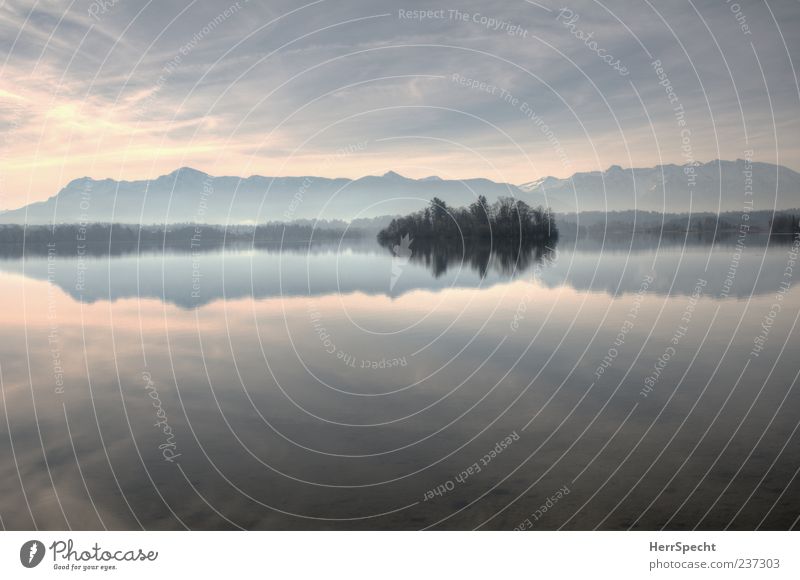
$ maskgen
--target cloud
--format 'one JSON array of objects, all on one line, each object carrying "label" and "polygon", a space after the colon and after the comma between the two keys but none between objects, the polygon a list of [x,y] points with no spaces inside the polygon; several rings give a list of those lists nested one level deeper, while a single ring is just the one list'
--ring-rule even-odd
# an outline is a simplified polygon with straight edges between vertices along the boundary
[{"label": "cloud", "polygon": [[[0,209],[52,196],[63,184],[81,175],[141,180],[187,164],[217,174],[314,174],[354,176],[402,168],[406,174],[420,177],[433,173],[461,177],[488,175],[519,183],[549,174],[563,177],[577,170],[686,161],[675,111],[651,63],[660,59],[690,128],[693,157],[701,160],[742,157],[745,149],[754,149],[756,159],[799,167],[798,90],[793,63],[800,40],[800,4],[741,5],[737,14],[725,3],[707,1],[678,6],[574,1],[567,6],[575,21],[558,16],[562,5],[541,1],[550,11],[525,2],[496,4],[480,1],[439,4],[355,1],[273,2],[266,6],[244,0],[211,4],[193,1],[74,3],[66,13],[61,3],[14,0],[0,6],[0,44],[3,62],[0,78]],[[373,144],[365,153],[322,167],[319,162],[346,145],[366,141]],[[525,110],[533,110],[557,138],[571,162],[569,168]],[[452,81],[454,73],[478,82],[475,89]],[[617,59],[630,73],[622,76],[608,61]],[[479,88],[480,82],[495,87],[494,92]]]}]

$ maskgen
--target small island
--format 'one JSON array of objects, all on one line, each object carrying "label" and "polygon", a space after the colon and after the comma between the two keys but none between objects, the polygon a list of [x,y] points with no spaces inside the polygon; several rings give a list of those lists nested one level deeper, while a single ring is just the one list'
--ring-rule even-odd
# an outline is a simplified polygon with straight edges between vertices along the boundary
[{"label": "small island", "polygon": [[451,208],[441,199],[434,197],[425,209],[406,216],[393,219],[389,225],[378,233],[378,241],[383,245],[395,244],[404,239],[433,243],[451,243],[459,240],[472,243],[481,242],[496,244],[505,244],[511,242],[518,244],[543,244],[554,243],[558,237],[558,232],[552,212],[542,207],[533,208],[523,201],[509,197],[501,197],[493,204],[489,204],[485,196],[481,195],[469,207]]}]

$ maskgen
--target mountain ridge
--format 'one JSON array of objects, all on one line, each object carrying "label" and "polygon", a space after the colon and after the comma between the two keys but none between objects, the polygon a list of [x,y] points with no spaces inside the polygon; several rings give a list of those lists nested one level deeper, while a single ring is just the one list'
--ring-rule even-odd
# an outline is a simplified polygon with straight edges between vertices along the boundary
[{"label": "mountain ridge", "polygon": [[0,214],[0,223],[37,224],[91,222],[160,223],[194,222],[203,223],[250,223],[304,219],[340,219],[349,220],[416,211],[435,196],[454,206],[468,205],[479,195],[495,198],[502,195],[520,198],[534,205],[541,203],[536,194],[527,194],[512,184],[495,182],[484,178],[452,180],[426,178],[412,179],[390,170],[382,175],[367,175],[356,179],[310,176],[214,176],[186,165],[154,179],[132,180],[95,179],[85,176],[72,180],[52,197]]},{"label": "mountain ridge", "polygon": [[[433,176],[417,179],[406,177],[394,171],[355,178],[306,176],[215,176],[188,166],[180,167],[167,174],[144,180],[95,179],[87,176],[73,179],[52,197],[0,213],[0,223],[37,224],[91,222],[162,223],[194,222],[201,223],[251,223],[305,219],[329,219],[348,220],[394,214],[406,214],[419,209],[435,196],[454,206],[467,206],[479,195],[484,195],[492,201],[500,196],[517,197],[533,206],[544,205],[564,214],[586,211],[624,211],[633,209],[674,213],[720,211],[743,211],[749,199],[753,209],[785,209],[800,207],[800,174],[784,166],[737,159],[732,161],[719,160],[695,164],[666,164],[643,168],[623,168],[616,164],[603,171],[576,172],[568,178],[546,176],[518,185],[493,181],[482,177],[454,181]],[[694,190],[689,189],[689,174],[694,176]]]},{"label": "mountain ridge", "polygon": [[520,190],[546,198],[555,211],[573,213],[580,211],[621,211],[635,209],[670,213],[743,210],[752,201],[752,209],[787,209],[800,206],[800,173],[784,166],[739,159],[730,161],[717,159],[706,163],[666,164],[649,167],[623,169],[620,165],[612,165],[604,171],[577,172],[568,178],[544,177],[519,185]]}]

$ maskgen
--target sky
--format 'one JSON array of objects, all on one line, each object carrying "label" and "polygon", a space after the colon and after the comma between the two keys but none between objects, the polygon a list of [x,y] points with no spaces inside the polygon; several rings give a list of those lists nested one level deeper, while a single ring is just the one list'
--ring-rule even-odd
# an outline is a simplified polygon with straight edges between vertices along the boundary
[{"label": "sky", "polygon": [[409,177],[485,178],[519,185],[546,176],[566,177],[578,171],[750,157],[800,170],[800,91],[797,74],[800,51],[800,1],[576,1],[530,0],[417,2],[370,0],[265,1],[131,0],[12,0],[0,6],[0,210],[46,199],[75,178],[150,179],[187,165],[215,175],[312,175],[354,178],[393,170]]}]

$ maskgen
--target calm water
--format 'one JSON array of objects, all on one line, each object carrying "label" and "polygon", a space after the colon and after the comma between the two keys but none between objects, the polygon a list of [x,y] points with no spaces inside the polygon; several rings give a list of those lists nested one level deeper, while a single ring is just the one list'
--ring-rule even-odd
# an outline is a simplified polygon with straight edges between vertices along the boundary
[{"label": "calm water", "polygon": [[358,528],[614,529],[795,528],[800,511],[800,469],[797,321],[800,305],[792,245],[750,236],[740,254],[733,240],[710,243],[650,238],[568,241],[523,255],[414,249],[399,256],[369,240],[325,245],[215,249],[196,254],[183,251],[92,251],[78,258],[74,248],[38,249],[23,259],[7,247],[0,259],[2,412],[0,416],[0,518],[5,529]]}]

